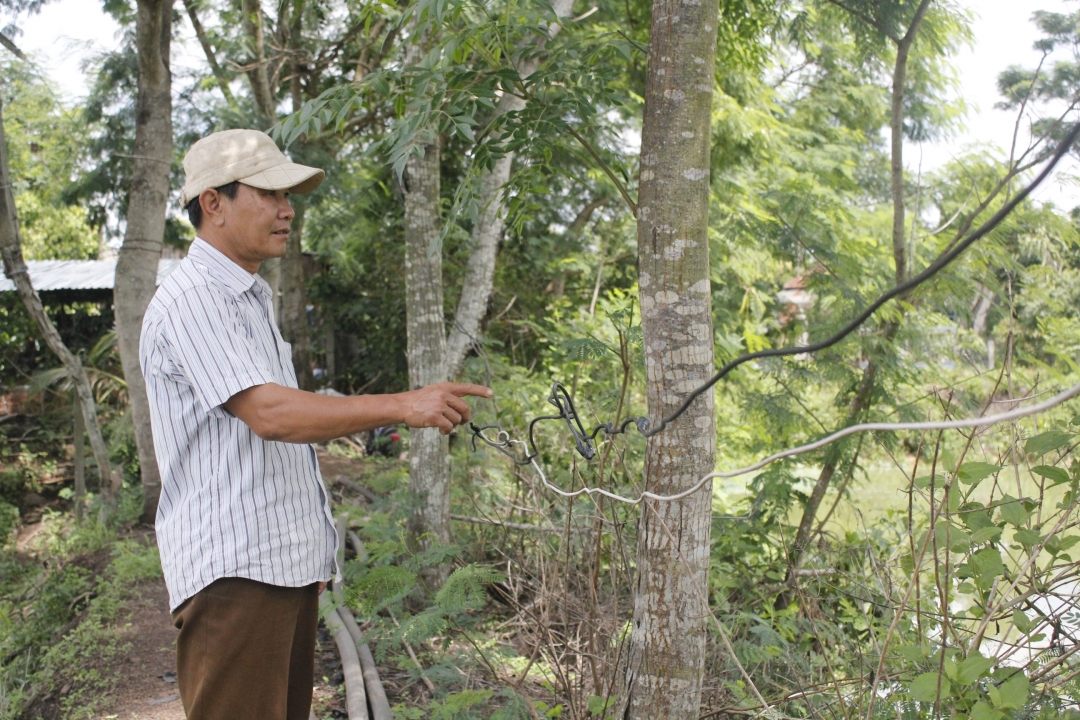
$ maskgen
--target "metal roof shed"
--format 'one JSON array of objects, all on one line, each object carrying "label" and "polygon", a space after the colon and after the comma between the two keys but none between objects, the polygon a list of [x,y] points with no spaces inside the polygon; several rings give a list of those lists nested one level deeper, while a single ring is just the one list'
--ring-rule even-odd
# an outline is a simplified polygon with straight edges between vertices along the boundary
[{"label": "metal roof shed", "polygon": [[[80,301],[111,301],[116,269],[116,259],[90,261],[64,260],[26,261],[32,285],[40,293],[56,293],[63,296],[63,300]],[[163,258],[159,260],[157,282],[158,286],[179,264],[181,259]],[[15,292],[15,284],[5,275],[0,275],[0,293]]]}]

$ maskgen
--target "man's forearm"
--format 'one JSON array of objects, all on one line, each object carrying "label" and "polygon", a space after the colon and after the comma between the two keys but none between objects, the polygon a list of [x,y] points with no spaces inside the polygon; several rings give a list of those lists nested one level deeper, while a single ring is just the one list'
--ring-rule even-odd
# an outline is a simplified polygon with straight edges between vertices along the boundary
[{"label": "man's forearm", "polygon": [[469,420],[471,411],[463,397],[493,397],[490,389],[479,385],[447,382],[397,394],[338,397],[315,394],[271,383],[251,387],[236,394],[223,404],[224,409],[243,421],[262,439],[296,443],[321,442],[387,425],[404,424],[413,428],[437,428],[444,434],[450,433],[454,427]]},{"label": "man's forearm", "polygon": [[248,424],[257,435],[263,439],[296,443],[316,443],[388,425],[404,423],[405,409],[398,394],[337,397],[307,392],[271,383],[253,387],[236,394],[223,405],[225,409]]}]

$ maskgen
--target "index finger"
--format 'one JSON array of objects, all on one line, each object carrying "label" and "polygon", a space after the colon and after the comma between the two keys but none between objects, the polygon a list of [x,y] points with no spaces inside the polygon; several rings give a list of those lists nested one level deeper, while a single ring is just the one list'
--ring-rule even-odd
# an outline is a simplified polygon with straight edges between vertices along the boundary
[{"label": "index finger", "polygon": [[485,398],[489,398],[493,397],[493,392],[490,388],[476,384],[466,383],[446,383],[446,390],[459,397],[470,396]]}]

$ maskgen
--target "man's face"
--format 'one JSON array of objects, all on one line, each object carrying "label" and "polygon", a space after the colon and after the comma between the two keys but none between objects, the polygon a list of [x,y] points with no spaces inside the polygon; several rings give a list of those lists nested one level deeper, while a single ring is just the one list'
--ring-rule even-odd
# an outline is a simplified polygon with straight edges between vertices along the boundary
[{"label": "man's face", "polygon": [[267,259],[285,256],[288,235],[295,213],[288,200],[288,190],[263,190],[240,183],[236,198],[231,200],[221,195],[221,239],[229,245],[236,257],[248,263],[257,265]]}]

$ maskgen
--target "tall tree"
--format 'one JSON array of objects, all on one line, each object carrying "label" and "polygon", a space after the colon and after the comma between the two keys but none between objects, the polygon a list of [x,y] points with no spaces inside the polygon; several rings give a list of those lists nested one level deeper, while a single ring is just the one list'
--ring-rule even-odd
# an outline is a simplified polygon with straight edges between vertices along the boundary
[{"label": "tall tree", "polygon": [[[420,152],[409,158],[402,180],[404,201],[406,313],[407,317],[407,352],[410,390],[447,380],[442,255],[436,250],[440,236],[441,154],[440,138],[435,128],[428,128],[426,142],[420,146]],[[409,531],[417,546],[423,548],[450,542],[449,453],[448,437],[441,434],[437,427],[411,430],[409,454],[411,490],[416,504],[410,518]],[[405,64],[409,67],[418,67],[432,46],[431,27],[417,22],[416,31],[406,52]],[[446,566],[438,565],[424,569],[424,581],[432,591],[441,586],[446,577]]]},{"label": "tall tree", "polygon": [[[278,319],[283,338],[291,344],[293,361],[299,388],[313,392],[315,387],[312,365],[311,339],[307,317],[307,294],[302,242],[307,200],[304,196],[297,196],[292,199],[295,215],[287,242],[286,253],[280,264],[280,289],[281,293],[280,312]],[[284,25],[284,14],[279,29],[279,35],[285,34],[290,52],[289,93],[294,113],[300,112],[303,101],[302,76],[303,71],[301,37],[304,0],[293,0],[288,26]],[[293,156],[304,162],[306,143],[301,142],[294,145]]]},{"label": "tall tree", "polygon": [[[503,190],[510,177],[515,153],[504,150],[491,169],[480,176],[480,209],[472,235],[472,246],[453,322],[447,332],[445,314],[440,241],[440,206],[441,140],[434,129],[424,129],[426,140],[408,160],[404,180],[406,256],[406,298],[410,387],[415,388],[456,377],[479,332],[492,292],[498,246],[505,227],[505,207]],[[418,546],[450,542],[449,441],[435,429],[413,430],[410,439],[410,486],[417,500],[409,532]],[[406,66],[416,68],[424,61],[434,40],[427,34],[434,31],[417,20],[417,28],[425,27],[406,53]],[[544,46],[543,40],[511,60],[523,81],[538,70]],[[522,111],[526,100],[517,92],[505,92],[488,122],[495,123],[501,116]],[[425,583],[432,588],[440,587],[448,569],[441,565],[426,570]],[[553,6],[557,19],[569,16],[573,0],[558,0]],[[546,37],[554,37],[562,27],[557,21],[546,28]],[[496,138],[494,144],[501,145],[506,138]]]},{"label": "tall tree", "polygon": [[4,133],[2,99],[0,99],[0,249],[5,273],[14,283],[19,296],[49,348],[60,359],[72,380],[92,450],[99,470],[100,489],[103,499],[101,516],[104,520],[116,507],[116,497],[122,480],[118,472],[113,471],[106,446],[98,422],[95,402],[89,379],[78,357],[67,348],[45,310],[40,298],[33,287],[23,258],[16,210],[8,172],[6,142]]},{"label": "tall tree", "polygon": [[[492,294],[498,246],[505,229],[506,214],[504,188],[510,178],[515,153],[504,149],[504,153],[480,179],[480,212],[472,234],[473,245],[453,322],[449,330],[446,365],[448,377],[453,378],[459,374],[469,350],[475,343]],[[546,43],[542,41],[514,60],[520,78],[527,79],[537,71],[543,57],[542,52]],[[520,112],[526,107],[525,99],[517,93],[507,92],[502,95],[490,122],[494,123],[503,115]],[[573,0],[555,0],[551,5],[557,18],[567,18],[571,13]],[[547,29],[547,37],[554,38],[562,28],[561,22],[554,22]]]},{"label": "tall tree", "polygon": [[158,266],[164,237],[173,145],[172,128],[172,88],[169,56],[172,27],[172,0],[138,0],[136,18],[136,43],[138,59],[138,89],[132,173],[125,237],[117,261],[114,300],[120,353],[130,400],[144,496],[142,520],[148,523],[154,522],[161,485],[150,422],[150,410],[139,360],[139,348],[144,312],[155,292]]},{"label": "tall tree", "polygon": [[[718,2],[684,3],[674,0],[653,0],[646,82],[638,211],[638,266],[648,405],[651,419],[667,416],[713,372],[713,337],[708,232],[711,119],[718,18]],[[712,501],[709,485],[679,502],[644,502],[639,523],[637,557],[638,575],[621,717],[634,719],[691,718],[698,716],[705,654],[705,624]],[[714,468],[716,433],[712,393],[706,393],[663,432],[648,440],[644,485],[654,493],[671,494],[685,490]]]},{"label": "tall tree", "polygon": [[[865,24],[895,45],[896,51],[892,72],[890,111],[890,188],[893,211],[891,240],[895,283],[899,284],[909,277],[908,257],[909,251],[905,228],[905,191],[903,156],[906,81],[911,51],[931,4],[931,0],[921,0],[909,17],[904,17],[906,9],[903,2],[885,0],[868,8],[849,10],[843,3],[836,2],[853,15],[853,22]],[[817,514],[843,458],[840,448],[835,446],[828,454],[806,504],[790,550],[790,569],[796,569],[802,560],[813,531]],[[870,407],[880,367],[878,359],[869,357],[859,382],[850,400],[845,425],[854,424]],[[899,330],[903,313],[901,308],[900,316],[886,321],[880,332],[885,345],[890,344]]]}]

